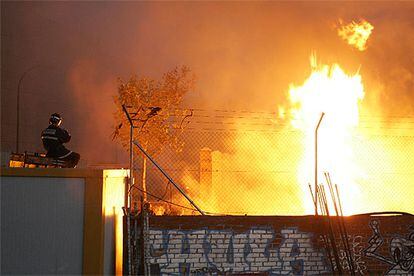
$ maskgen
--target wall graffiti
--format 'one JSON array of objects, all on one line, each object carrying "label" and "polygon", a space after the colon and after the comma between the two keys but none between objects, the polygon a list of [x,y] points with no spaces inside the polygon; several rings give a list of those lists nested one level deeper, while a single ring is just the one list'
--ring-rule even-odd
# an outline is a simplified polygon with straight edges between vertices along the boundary
[{"label": "wall graffiti", "polygon": [[[301,232],[298,227],[289,227],[276,231],[273,225],[259,227],[253,226],[242,232],[227,228],[225,220],[222,224],[218,224],[219,229],[206,227],[197,229],[189,229],[190,225],[182,224],[188,229],[158,229],[150,228],[146,235],[146,263],[153,275],[229,275],[233,274],[286,275],[328,275],[332,272],[331,263],[327,258],[325,244],[321,238],[322,233]],[[399,216],[374,219],[368,216],[364,223],[365,227],[360,227],[361,219],[354,224],[350,224],[350,230],[348,237],[355,273],[359,275],[369,275],[373,273],[392,275],[414,275],[414,227],[408,228],[405,233],[395,232],[391,229],[400,229],[406,225],[414,225],[413,217]],[[346,255],[340,245],[338,251],[341,265],[344,271],[349,271]],[[398,223],[398,227],[392,227]]]},{"label": "wall graffiti", "polygon": [[312,238],[312,233],[300,233],[297,228],[288,228],[276,233],[273,228],[268,228],[253,228],[243,233],[236,233],[231,230],[211,230],[207,229],[197,230],[150,230],[150,249],[148,262],[153,266],[157,266],[161,274],[174,275],[201,275],[246,272],[265,272],[271,275],[314,275],[330,271],[323,251],[313,247]]},{"label": "wall graffiti", "polygon": [[[365,260],[362,258],[364,257],[363,250],[364,249],[363,245],[364,239],[363,237],[359,235],[354,236],[349,234],[348,238],[350,246],[351,253],[354,265],[355,272],[361,275],[365,274],[367,268]],[[347,260],[345,251],[344,251],[342,247],[339,251],[339,254],[341,265],[344,270],[348,270],[350,269]]]},{"label": "wall graffiti", "polygon": [[384,239],[380,231],[380,226],[378,220],[372,220],[369,225],[372,230],[373,234],[368,243],[368,247],[364,250],[365,256],[373,258],[390,265],[390,268],[386,274],[389,275],[414,275],[414,227],[412,226],[410,227],[411,233],[406,237],[396,236],[392,237],[389,243],[389,248],[390,256],[385,256],[377,252],[384,243]]}]

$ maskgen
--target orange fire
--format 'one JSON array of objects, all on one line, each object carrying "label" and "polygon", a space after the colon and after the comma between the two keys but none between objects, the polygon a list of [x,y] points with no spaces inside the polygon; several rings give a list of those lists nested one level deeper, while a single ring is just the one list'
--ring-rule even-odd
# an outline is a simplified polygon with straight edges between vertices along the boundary
[{"label": "orange fire", "polygon": [[359,50],[364,51],[367,47],[366,43],[371,34],[374,27],[370,23],[365,20],[362,20],[358,23],[354,21],[344,26],[342,20],[340,20],[340,26],[337,30],[338,35],[348,43],[348,44],[353,46]]},{"label": "orange fire", "polygon": [[[400,139],[408,135],[410,121],[401,121],[398,129],[390,130],[368,114],[379,113],[376,106],[362,106],[365,93],[362,77],[358,72],[350,73],[345,71],[337,64],[327,65],[318,63],[315,56],[311,56],[311,73],[301,85],[290,85],[288,94],[289,104],[279,108],[279,120],[271,120],[266,123],[266,131],[251,130],[256,126],[250,126],[249,119],[238,118],[232,123],[237,131],[226,142],[230,146],[227,151],[205,148],[200,151],[200,172],[199,179],[189,172],[180,180],[190,195],[203,211],[219,214],[278,215],[301,215],[314,213],[314,207],[307,184],[314,184],[315,153],[314,138],[315,128],[322,112],[326,113],[318,131],[318,184],[326,184],[323,172],[329,172],[333,183],[338,186],[344,214],[348,215],[360,213],[391,211],[413,212],[412,199],[414,195],[414,188],[412,184],[412,172],[414,168],[414,145],[407,140]],[[173,201],[182,204],[188,204],[181,195]],[[198,214],[184,210],[184,214]],[[289,126],[284,125],[282,121],[289,121]],[[331,196],[327,190],[328,202]],[[359,115],[363,111],[364,117]],[[332,203],[330,209],[333,214]]]},{"label": "orange fire", "polygon": [[[358,73],[351,75],[344,72],[338,64],[328,65],[317,64],[316,56],[311,56],[312,73],[306,81],[300,86],[291,85],[289,92],[289,98],[292,106],[290,110],[291,124],[305,133],[305,138],[303,142],[305,150],[299,171],[299,182],[305,185],[313,183],[314,173],[315,140],[314,135],[316,126],[322,113],[325,113],[318,135],[318,165],[319,171],[318,178],[320,183],[324,182],[323,172],[329,172],[341,191],[341,199],[344,206],[345,213],[353,213],[358,206],[353,203],[360,193],[356,180],[364,174],[356,167],[353,153],[352,138],[359,121],[359,105],[365,95],[361,77]],[[313,203],[308,193],[304,197],[306,213],[312,213]]]},{"label": "orange fire", "polygon": [[[227,141],[232,148],[226,152],[205,148],[200,153],[200,178],[196,179],[189,174],[183,177],[182,181],[187,187],[190,194],[203,210],[215,213],[261,215],[301,215],[314,213],[314,206],[307,184],[314,184],[315,152],[315,129],[322,113],[325,115],[318,131],[318,184],[326,184],[324,173],[329,172],[333,183],[338,186],[344,215],[373,212],[391,211],[414,212],[412,201],[414,194],[413,178],[414,162],[414,145],[406,141],[396,140],[409,135],[411,121],[392,122],[401,125],[393,131],[370,115],[381,116],[381,107],[369,105],[364,108],[364,119],[359,120],[365,93],[362,78],[359,72],[347,73],[337,64],[328,65],[318,63],[314,54],[310,58],[311,72],[307,79],[300,85],[290,85],[288,93],[289,105],[280,106],[278,111],[279,119],[266,122],[267,128],[271,135],[258,131],[250,131],[249,122],[241,118],[232,123],[237,130],[232,138]],[[338,34],[350,44],[362,51],[367,47],[366,43],[373,29],[372,25],[363,19],[360,23],[353,22],[338,29]],[[277,123],[283,121],[289,121],[289,127]],[[329,208],[333,214],[332,202]],[[330,202],[329,191],[327,197]]]},{"label": "orange fire", "polygon": [[[301,152],[294,152],[286,146],[285,133],[274,134],[252,131],[246,131],[249,127],[246,122],[241,119],[237,119],[237,129],[241,131],[234,134],[234,138],[229,138],[228,143],[232,145],[231,150],[224,152],[204,147],[200,152],[200,175],[199,179],[194,178],[189,172],[181,180],[189,194],[203,211],[213,214],[248,215],[303,215],[303,209],[301,188],[296,181],[296,164]],[[183,204],[188,204],[182,196],[174,199]],[[298,137],[294,135],[288,138],[299,141]],[[184,210],[186,214],[196,214],[198,213]]]},{"label": "orange fire", "polygon": [[[331,66],[318,64],[315,56],[311,55],[312,73],[301,86],[290,85],[289,94],[290,106],[279,107],[279,116],[290,120],[291,125],[299,131],[294,132],[283,130],[266,136],[266,133],[246,131],[250,126],[240,118],[236,123],[236,128],[241,131],[230,142],[233,146],[231,153],[205,149],[201,151],[200,164],[206,164],[205,168],[200,169],[200,182],[187,175],[182,180],[189,189],[191,194],[204,210],[216,213],[260,215],[295,215],[312,214],[314,209],[307,183],[313,183],[314,175],[314,130],[321,113],[325,112],[325,118],[319,132],[319,175],[320,183],[324,183],[323,172],[329,172],[334,183],[338,185],[345,215],[361,210],[360,205],[352,203],[361,195],[357,182],[363,175],[354,162],[352,138],[359,119],[359,104],[365,96],[361,76],[357,73],[353,75],[346,74],[337,63]],[[285,146],[287,134],[289,138],[289,147]],[[280,126],[274,126],[280,130]]]}]

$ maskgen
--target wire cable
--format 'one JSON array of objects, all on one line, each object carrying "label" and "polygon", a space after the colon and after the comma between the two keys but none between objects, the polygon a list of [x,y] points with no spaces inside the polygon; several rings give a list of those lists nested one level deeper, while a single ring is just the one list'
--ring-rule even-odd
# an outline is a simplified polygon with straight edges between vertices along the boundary
[{"label": "wire cable", "polygon": [[176,206],[182,208],[198,212],[198,210],[197,209],[188,207],[178,204],[165,200],[146,191],[144,191],[141,189],[135,186],[131,186],[131,188],[134,188],[140,191],[141,192],[153,197],[159,200],[160,201]]},{"label": "wire cable", "polygon": [[[146,191],[144,191],[141,189],[135,186],[132,186],[132,188],[134,188],[140,191],[141,192],[153,197],[158,200],[181,208],[197,212],[199,211],[197,209],[188,207],[178,204],[172,202],[164,199]],[[241,215],[248,215],[247,213],[243,212],[235,212],[219,213],[207,211],[204,211],[205,214],[220,216],[228,216],[232,214]]]}]

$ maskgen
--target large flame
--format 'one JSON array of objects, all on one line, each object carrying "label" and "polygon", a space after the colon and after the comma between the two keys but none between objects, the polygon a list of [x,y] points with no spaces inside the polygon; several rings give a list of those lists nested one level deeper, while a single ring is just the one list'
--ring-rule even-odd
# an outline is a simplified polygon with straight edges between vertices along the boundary
[{"label": "large flame", "polygon": [[[319,183],[323,183],[323,172],[329,172],[341,192],[341,198],[346,214],[354,213],[357,207],[352,201],[358,198],[360,192],[356,180],[363,175],[355,165],[352,147],[352,140],[354,129],[358,124],[359,118],[359,104],[365,95],[360,74],[349,75],[344,72],[338,64],[329,65],[318,65],[315,56],[311,56],[312,73],[306,81],[300,86],[290,85],[289,96],[292,106],[290,112],[292,125],[305,133],[304,147],[305,151],[299,173],[299,181],[306,186],[314,181],[315,153],[315,129],[322,113],[325,113],[318,135],[318,151]],[[310,195],[304,196],[306,212],[311,213],[314,207]]]},{"label": "large flame", "polygon": [[348,43],[348,44],[353,46],[359,50],[363,51],[367,48],[366,44],[369,37],[370,37],[371,33],[374,28],[367,20],[362,20],[358,23],[354,21],[344,26],[342,21],[340,21],[340,26],[337,30],[338,35]]},{"label": "large flame", "polygon": [[[369,105],[364,107],[362,119],[359,119],[365,92],[360,72],[346,73],[338,64],[327,65],[318,63],[315,56],[311,56],[311,73],[302,84],[289,86],[289,104],[279,108],[279,120],[267,122],[265,131],[252,130],[247,118],[246,122],[241,117],[232,123],[237,131],[227,137],[225,151],[205,148],[200,151],[200,165],[199,178],[189,171],[181,180],[190,195],[202,210],[218,214],[281,215],[301,215],[314,213],[314,206],[307,184],[314,184],[315,152],[315,128],[322,113],[325,113],[318,134],[318,184],[326,184],[323,172],[329,172],[333,183],[338,185],[342,206],[345,215],[370,212],[393,211],[413,212],[412,200],[414,193],[412,184],[414,165],[414,145],[401,134],[411,138],[412,121],[402,122],[399,128],[392,131],[372,116],[378,112],[378,107]],[[182,204],[188,204],[182,196],[177,195],[173,201]],[[197,214],[181,208],[184,214]],[[285,125],[282,121],[289,121],[289,126]],[[327,190],[328,202],[331,194]],[[330,210],[334,211],[331,203]]]},{"label": "large flame", "polygon": [[[331,66],[318,64],[315,56],[311,56],[312,73],[306,81],[300,86],[291,85],[289,91],[290,106],[280,107],[279,115],[285,119],[290,119],[292,126],[300,131],[293,133],[282,131],[279,136],[258,132],[246,132],[247,126],[241,119],[236,125],[239,131],[230,142],[233,147],[231,152],[220,152],[203,148],[201,160],[206,159],[207,168],[201,169],[200,182],[186,175],[182,180],[190,188],[190,192],[203,209],[217,213],[239,213],[253,215],[289,214],[293,215],[310,214],[314,212],[314,206],[308,188],[308,183],[313,183],[314,175],[314,130],[322,111],[326,114],[319,132],[319,175],[320,183],[324,183],[323,172],[329,172],[334,183],[338,185],[345,214],[351,214],[364,208],[352,202],[361,194],[357,182],[362,175],[354,161],[352,140],[354,130],[359,120],[359,102],[365,97],[360,74],[348,75],[336,64]],[[203,171],[211,172],[205,178],[202,174]],[[285,139],[289,133],[289,144]]]},{"label": "large flame", "polygon": [[[380,114],[379,107],[370,105],[366,106],[360,123],[360,113],[365,93],[361,75],[357,72],[351,74],[346,72],[337,64],[318,64],[316,57],[311,55],[311,73],[301,85],[290,85],[288,93],[290,104],[279,107],[279,118],[290,121],[290,127],[283,124],[267,124],[266,128],[276,128],[269,132],[251,131],[248,121],[243,121],[242,117],[232,123],[238,131],[228,137],[226,144],[229,148],[221,152],[215,149],[202,149],[200,153],[200,178],[195,177],[190,172],[181,179],[190,194],[203,210],[215,213],[261,215],[301,215],[314,213],[314,206],[307,184],[314,184],[315,152],[315,129],[322,113],[325,114],[318,131],[318,184],[325,184],[324,171],[329,173],[333,183],[338,185],[344,215],[372,212],[391,211],[414,212],[412,201],[414,194],[413,182],[414,158],[414,145],[404,137],[412,137],[412,120],[408,119],[400,122],[398,128],[390,128],[377,120],[375,114]],[[182,197],[175,200],[181,204],[186,204]],[[328,202],[331,194],[327,190]],[[298,130],[292,132],[292,127]],[[334,211],[331,203],[330,210]]]}]

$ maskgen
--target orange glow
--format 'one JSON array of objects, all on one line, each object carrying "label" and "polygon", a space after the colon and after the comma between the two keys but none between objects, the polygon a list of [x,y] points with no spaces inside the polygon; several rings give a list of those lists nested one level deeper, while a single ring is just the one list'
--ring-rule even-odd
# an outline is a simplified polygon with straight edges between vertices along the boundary
[{"label": "orange glow", "polygon": [[[235,128],[242,130],[230,143],[234,146],[232,153],[211,151],[211,165],[209,169],[212,175],[210,183],[200,183],[188,176],[183,178],[184,184],[196,190],[201,186],[203,192],[195,197],[202,209],[216,213],[228,213],[256,215],[293,215],[312,214],[314,210],[307,183],[313,183],[314,175],[314,130],[322,112],[326,114],[319,131],[319,177],[320,183],[324,182],[323,172],[329,172],[334,182],[338,185],[345,215],[361,210],[361,206],[353,202],[359,198],[360,190],[357,181],[364,173],[355,165],[353,153],[352,138],[359,119],[359,104],[365,95],[360,74],[348,75],[336,64],[331,66],[318,64],[315,56],[311,56],[312,73],[301,86],[290,85],[289,98],[291,105],[287,107],[279,106],[279,117],[290,120],[291,125],[300,131],[288,134],[290,147],[286,147],[286,132],[270,136],[265,133],[244,131],[248,126],[240,119]],[[209,179],[201,175],[200,179]]]},{"label": "orange glow", "polygon": [[358,23],[354,21],[344,26],[342,21],[340,21],[340,26],[337,31],[338,35],[348,43],[348,44],[353,46],[359,50],[364,51],[367,47],[366,43],[371,34],[374,27],[370,23],[365,20],[362,20]]},{"label": "orange glow", "polygon": [[[198,191],[200,186],[203,190],[200,194],[192,194],[203,210],[217,213],[227,213],[257,215],[294,215],[313,214],[314,208],[307,184],[314,181],[314,131],[321,114],[325,112],[325,118],[319,130],[319,182],[324,183],[323,172],[330,172],[333,182],[338,185],[345,214],[350,214],[363,209],[363,202],[358,200],[361,194],[358,182],[365,174],[357,166],[354,159],[352,139],[359,121],[359,104],[365,95],[360,74],[349,75],[342,70],[337,63],[331,66],[318,64],[315,56],[311,56],[312,73],[300,86],[291,85],[289,89],[290,106],[279,107],[279,116],[288,120],[297,131],[288,133],[287,131],[270,135],[262,132],[244,131],[250,127],[239,119],[236,126],[241,131],[229,142],[234,146],[231,153],[211,151],[211,167],[207,163],[206,149],[202,149],[201,164],[206,163],[206,168],[200,168],[200,183],[187,175],[182,181],[193,190]],[[211,179],[202,175],[206,171],[211,171]],[[289,148],[286,142],[287,133],[289,138]]]},{"label": "orange glow", "polygon": [[164,206],[159,205],[157,206],[151,206],[151,210],[155,213],[153,214],[160,216],[165,214],[166,212],[166,208],[164,208]]},{"label": "orange glow", "polygon": [[[322,112],[326,113],[318,131],[318,184],[326,184],[323,172],[329,172],[333,183],[338,186],[344,215],[385,211],[414,212],[414,206],[411,202],[414,195],[413,177],[414,165],[414,146],[412,142],[412,118],[398,119],[390,119],[393,127],[381,124],[382,117],[372,116],[381,113],[380,108],[372,105],[364,106],[363,102],[365,94],[362,76],[358,72],[348,73],[338,64],[327,65],[318,63],[315,56],[310,57],[311,73],[301,84],[290,84],[288,92],[289,104],[279,107],[278,119],[267,121],[266,132],[253,131],[248,119],[237,118],[232,124],[237,131],[225,141],[228,148],[223,152],[206,148],[201,149],[199,178],[189,171],[180,181],[187,189],[190,196],[203,210],[214,214],[283,215],[301,215],[314,213],[314,207],[307,184],[314,184],[315,128]],[[190,207],[182,196],[178,195],[173,201]],[[334,213],[330,192],[326,189],[331,213]],[[184,209],[185,214],[192,214]],[[282,125],[286,121],[290,125]]]},{"label": "orange glow", "polygon": [[24,167],[24,162],[19,161],[15,161],[11,160],[9,162],[9,167]]},{"label": "orange glow", "polygon": [[[385,211],[414,212],[414,206],[411,202],[414,195],[413,177],[414,165],[414,146],[412,142],[412,116],[404,119],[388,118],[392,125],[384,125],[380,107],[363,103],[365,94],[362,76],[357,72],[348,73],[338,64],[319,64],[314,54],[310,57],[311,73],[301,84],[290,84],[288,95],[289,104],[280,106],[275,119],[266,122],[266,132],[255,131],[249,124],[249,119],[238,118],[230,123],[237,130],[225,141],[228,148],[222,152],[214,149],[203,148],[200,152],[200,178],[189,172],[180,181],[187,189],[189,194],[202,210],[218,214],[279,215],[301,215],[314,213],[314,207],[307,184],[314,184],[315,128],[322,112],[325,114],[318,133],[318,184],[326,184],[323,172],[329,172],[333,183],[338,186],[344,215]],[[331,213],[334,213],[328,189],[326,189]],[[181,195],[173,201],[188,204]],[[290,125],[282,125],[286,121]]]},{"label": "orange glow", "polygon": [[115,215],[115,267],[115,275],[123,275],[123,222],[122,217],[123,219],[123,213],[119,213]]},{"label": "orange glow", "polygon": [[[240,131],[235,134],[235,139],[229,137],[228,143],[232,144],[232,150],[228,152],[222,152],[215,150],[210,150],[209,157],[206,148],[202,149],[200,163],[205,164],[205,168],[200,168],[200,182],[189,174],[185,175],[181,181],[187,186],[190,195],[202,210],[216,214],[251,215],[300,215],[304,213],[302,201],[302,191],[296,180],[297,163],[302,151],[294,151],[290,148],[285,146],[284,133],[280,134],[248,131],[249,126],[239,119],[236,126]],[[294,134],[289,137],[299,147],[300,135]],[[176,199],[181,199],[181,204],[185,203],[182,197]],[[208,164],[207,159],[211,159],[211,165]]]},{"label": "orange glow", "polygon": [[103,206],[105,215],[106,223],[110,224],[110,227],[113,227],[114,236],[110,238],[114,240],[115,261],[114,259],[115,267],[115,275],[122,275],[123,234],[123,225],[122,220],[123,214],[122,207],[124,206],[125,194],[125,179],[128,175],[128,170],[104,170],[104,185]]},{"label": "orange glow", "polygon": [[127,175],[128,170],[104,170],[105,186],[104,204],[105,212],[105,216],[112,216],[114,212],[114,207],[116,214],[122,213],[122,207],[124,206],[124,202],[125,184],[124,180]]}]

